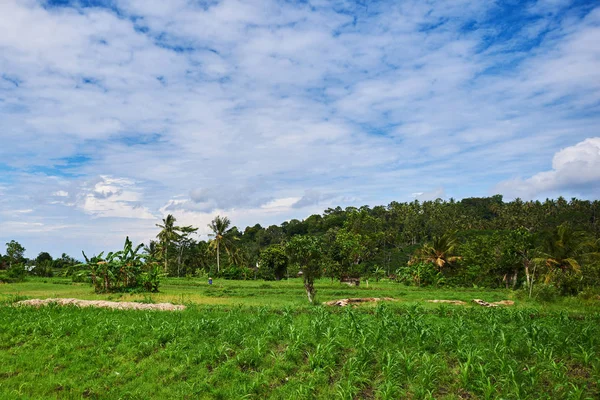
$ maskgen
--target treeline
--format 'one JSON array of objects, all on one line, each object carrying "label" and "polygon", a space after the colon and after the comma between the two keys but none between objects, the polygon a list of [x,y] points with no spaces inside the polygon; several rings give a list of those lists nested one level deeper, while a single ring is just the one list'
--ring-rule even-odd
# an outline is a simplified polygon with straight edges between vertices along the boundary
[{"label": "treeline", "polygon": [[[324,276],[332,279],[349,280],[389,278],[411,285],[437,285],[522,288],[531,290],[534,282],[542,283],[563,294],[573,294],[600,286],[600,220],[600,202],[559,198],[555,200],[504,202],[501,195],[490,197],[403,203],[393,202],[386,206],[331,208],[302,220],[295,219],[266,227],[259,224],[240,230],[225,217],[218,216],[210,223],[211,237],[206,241],[193,238],[197,228],[189,226],[178,226],[175,218],[170,214],[158,226],[158,237],[143,248],[148,259],[160,264],[164,274],[180,277],[206,275],[231,279],[279,279],[306,271],[310,263],[313,277]],[[1,261],[6,265],[8,254]]]},{"label": "treeline", "polygon": [[79,264],[79,261],[64,253],[60,257],[55,259],[47,252],[40,252],[36,258],[32,259],[26,258],[24,255],[26,249],[18,241],[12,240],[6,244],[6,255],[0,254],[0,282],[9,282],[22,280],[27,274],[36,276],[49,277],[54,276],[55,271],[61,271],[64,273],[72,270],[75,266]]},{"label": "treeline", "polygon": [[213,233],[209,241],[197,241],[191,238],[192,227],[177,227],[172,215],[163,220],[159,237],[147,246],[148,252],[163,260],[167,274],[174,276],[185,276],[206,273],[232,279],[273,279],[296,274],[305,267],[299,263],[279,261],[277,270],[260,267],[271,264],[275,254],[284,254],[290,262],[294,257],[289,245],[299,238],[313,238],[320,254],[318,275],[343,280],[351,278],[391,278],[408,284],[495,287],[530,287],[533,280],[554,285],[560,292],[572,294],[600,284],[598,257],[600,230],[600,202],[559,198],[555,200],[504,202],[501,195],[484,198],[467,198],[460,201],[392,202],[388,206],[331,208],[302,220],[295,219],[266,227],[257,224],[241,231],[226,218],[218,217],[209,225]]}]

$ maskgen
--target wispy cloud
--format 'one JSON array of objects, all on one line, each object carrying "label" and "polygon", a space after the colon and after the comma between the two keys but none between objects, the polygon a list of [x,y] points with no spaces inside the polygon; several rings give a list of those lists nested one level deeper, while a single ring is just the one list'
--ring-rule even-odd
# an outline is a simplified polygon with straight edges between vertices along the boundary
[{"label": "wispy cloud", "polygon": [[[128,231],[144,240],[154,235],[153,224],[166,212],[201,225],[216,212],[229,214],[235,224],[276,223],[335,205],[380,204],[393,200],[412,200],[412,193],[423,192],[423,199],[435,196],[457,197],[485,195],[496,189],[521,194],[515,176],[525,183],[547,170],[557,180],[564,169],[548,166],[554,154],[598,136],[600,115],[600,8],[595,2],[552,0],[526,1],[520,8],[508,3],[478,0],[393,2],[230,0],[205,2],[146,0],[89,1],[9,0],[0,3],[0,223],[19,221],[47,226],[76,225],[77,239],[65,250],[116,245]],[[2,231],[2,239],[23,238],[35,249],[62,250],[64,241],[14,223]],[[541,186],[527,196],[543,195]],[[573,188],[556,184],[554,192]],[[16,211],[33,209],[23,216]]]}]

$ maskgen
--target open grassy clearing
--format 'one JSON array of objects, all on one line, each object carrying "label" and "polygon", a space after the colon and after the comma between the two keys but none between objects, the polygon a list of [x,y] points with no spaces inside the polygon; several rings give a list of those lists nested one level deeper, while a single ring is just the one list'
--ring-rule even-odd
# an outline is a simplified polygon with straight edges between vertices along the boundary
[{"label": "open grassy clearing", "polygon": [[[398,302],[347,308],[308,306],[300,279],[287,282],[217,281],[211,288],[202,280],[166,279],[159,294],[96,295],[89,286],[56,279],[32,279],[26,282],[0,286],[0,398],[204,398],[208,399],[259,398],[369,398],[386,399],[409,398],[596,398],[600,397],[600,309],[597,300],[584,302],[574,298],[548,304],[518,300],[515,307],[488,309],[476,305],[458,306],[424,303],[425,299],[453,299],[469,301],[476,297],[492,301],[514,297],[510,291],[471,289],[418,289],[387,282],[369,283],[369,287],[351,288],[323,279],[317,283],[319,301],[348,297],[395,297]],[[13,300],[24,298],[66,297],[184,303],[189,307],[181,312],[130,311],[50,306],[39,308],[11,307]]]},{"label": "open grassy clearing", "polygon": [[[90,300],[132,301],[155,302],[170,302],[176,304],[225,305],[265,306],[269,307],[298,306],[306,306],[307,300],[301,279],[292,279],[284,281],[253,281],[215,280],[213,285],[208,285],[205,279],[171,278],[163,279],[159,293],[126,293],[96,294],[88,283],[73,283],[70,278],[37,278],[33,277],[24,282],[7,284],[0,284],[0,301],[11,301],[16,298],[74,298]],[[492,301],[511,299],[516,301],[516,307],[535,307],[542,311],[564,311],[586,313],[593,311],[600,312],[600,301],[595,300],[585,301],[575,298],[559,298],[554,302],[545,302],[529,301],[525,298],[517,298],[514,291],[500,289],[492,290],[484,288],[418,288],[384,280],[378,282],[370,281],[368,287],[363,281],[360,287],[351,287],[329,279],[319,279],[316,283],[318,301],[322,302],[349,297],[393,297],[400,303],[418,303],[429,308],[434,308],[438,305],[426,303],[426,300],[439,299],[470,301],[476,298]]]}]

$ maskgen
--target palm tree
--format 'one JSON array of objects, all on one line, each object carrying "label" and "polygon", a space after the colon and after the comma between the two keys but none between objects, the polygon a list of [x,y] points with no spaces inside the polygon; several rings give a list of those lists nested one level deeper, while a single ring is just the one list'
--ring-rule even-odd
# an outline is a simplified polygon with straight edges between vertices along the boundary
[{"label": "palm tree", "polygon": [[224,247],[228,254],[232,251],[231,241],[227,240],[227,235],[232,230],[230,229],[231,221],[226,217],[216,216],[211,222],[208,226],[211,230],[213,234],[209,234],[213,239],[210,243],[211,247],[216,250],[217,262],[217,272],[220,273],[220,248]]},{"label": "palm tree", "polygon": [[190,235],[198,230],[198,228],[193,228],[190,226],[181,227],[181,233],[178,238],[178,247],[179,245],[178,254],[178,269],[177,276],[180,277],[181,275],[181,270],[183,253],[184,249],[190,247],[194,242]]},{"label": "palm tree", "polygon": [[437,268],[440,271],[449,264],[451,264],[461,259],[461,257],[455,254],[455,249],[458,244],[458,241],[454,233],[450,232],[438,237],[434,236],[431,243],[426,243],[417,253],[416,257],[410,262],[425,262],[434,264]]},{"label": "palm tree", "polygon": [[538,263],[544,265],[548,268],[548,273],[546,277],[546,283],[550,282],[556,273],[565,273],[574,272],[578,273],[582,270],[578,259],[585,255],[585,247],[589,244],[587,236],[584,232],[573,230],[568,224],[562,224],[555,229],[550,236],[547,237],[543,244],[542,249],[541,256],[533,260]]},{"label": "palm tree", "polygon": [[160,248],[160,244],[156,241],[154,240],[150,240],[149,244],[144,246],[144,251],[147,256],[157,258],[161,250]]},{"label": "palm tree", "polygon": [[157,227],[161,228],[161,230],[157,236],[161,245],[164,261],[164,269],[166,273],[168,270],[168,248],[171,242],[179,240],[179,236],[178,232],[182,229],[179,227],[174,225],[177,219],[172,215],[168,213],[167,217],[162,220],[163,224],[156,224]]}]

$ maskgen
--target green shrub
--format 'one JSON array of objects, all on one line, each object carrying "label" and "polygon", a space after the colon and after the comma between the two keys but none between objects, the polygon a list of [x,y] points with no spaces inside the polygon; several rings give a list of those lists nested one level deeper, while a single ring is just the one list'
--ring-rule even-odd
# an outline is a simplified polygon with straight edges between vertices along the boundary
[{"label": "green shrub", "polygon": [[556,300],[556,298],[560,296],[560,290],[555,286],[551,284],[539,284],[533,286],[532,297],[540,301],[545,302],[551,302]]},{"label": "green shrub", "polygon": [[17,282],[24,281],[27,272],[25,267],[24,264],[18,263],[14,264],[7,270],[6,275],[12,282]]},{"label": "green shrub", "polygon": [[33,275],[43,277],[52,277],[54,276],[54,272],[52,268],[49,263],[41,263],[33,268],[30,273]]},{"label": "green shrub", "polygon": [[254,271],[246,267],[236,266],[230,266],[221,270],[220,277],[229,280],[245,280],[254,277]]},{"label": "green shrub", "polygon": [[442,285],[445,283],[445,279],[442,273],[438,271],[432,263],[415,263],[415,264],[404,267],[397,270],[397,279],[398,281],[407,285],[422,286],[429,286],[433,285],[437,287]]},{"label": "green shrub", "polygon": [[600,288],[598,287],[586,287],[585,289],[580,292],[579,291],[578,298],[579,298],[583,300],[600,300]]},{"label": "green shrub", "polygon": [[162,272],[160,267],[156,263],[152,265],[147,265],[146,271],[142,272],[139,277],[138,280],[139,285],[149,292],[159,292],[160,278],[165,275]]}]

